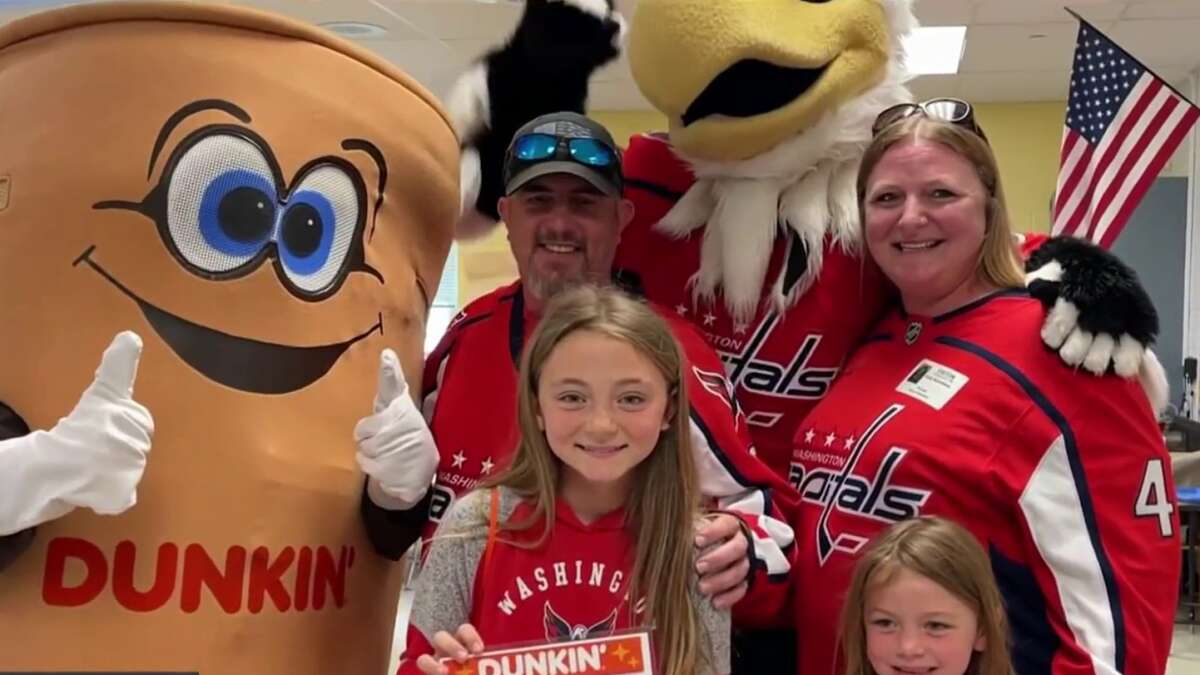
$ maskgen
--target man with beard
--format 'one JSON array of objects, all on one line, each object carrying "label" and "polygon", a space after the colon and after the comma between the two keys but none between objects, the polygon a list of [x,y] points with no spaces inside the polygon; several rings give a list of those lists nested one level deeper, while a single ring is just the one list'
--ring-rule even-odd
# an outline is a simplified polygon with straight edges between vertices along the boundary
[{"label": "man with beard", "polygon": [[[436,459],[397,455],[365,468],[372,477],[363,502],[363,515],[376,548],[396,559],[419,537],[429,538],[455,498],[502,470],[516,445],[516,378],[523,345],[532,332],[547,300],[560,290],[581,283],[616,283],[635,295],[639,292],[611,268],[622,229],[633,219],[633,203],[622,197],[623,181],[619,152],[606,128],[576,113],[553,113],[536,118],[515,133],[504,160],[504,194],[498,203],[520,278],[470,303],[455,319],[424,367],[422,408],[439,450],[436,479],[431,489],[418,467]],[[741,520],[724,514],[710,518],[698,533],[700,543],[725,542],[697,561],[704,592],[713,594],[716,605],[727,608],[745,594],[751,569],[767,583],[777,583],[786,571],[793,544],[790,528],[770,516],[779,514],[773,497],[791,492],[753,454],[747,425],[725,379],[720,359],[697,330],[674,312],[655,305],[686,352],[693,447],[703,490],[712,508],[737,512]],[[391,491],[372,486],[399,487]]]}]

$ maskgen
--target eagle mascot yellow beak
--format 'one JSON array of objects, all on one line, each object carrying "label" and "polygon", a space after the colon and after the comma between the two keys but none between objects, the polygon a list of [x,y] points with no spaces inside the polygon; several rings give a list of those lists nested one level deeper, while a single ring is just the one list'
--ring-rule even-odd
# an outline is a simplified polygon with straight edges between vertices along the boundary
[{"label": "eagle mascot yellow beak", "polygon": [[895,25],[888,6],[896,0],[840,0],[836,2],[809,2],[797,0],[707,0],[703,2],[680,2],[676,0],[640,0],[630,28],[629,58],[635,81],[648,100],[668,117],[671,142],[690,157],[714,160],[738,160],[753,157],[802,132],[882,81],[895,52],[896,38],[907,27]]}]

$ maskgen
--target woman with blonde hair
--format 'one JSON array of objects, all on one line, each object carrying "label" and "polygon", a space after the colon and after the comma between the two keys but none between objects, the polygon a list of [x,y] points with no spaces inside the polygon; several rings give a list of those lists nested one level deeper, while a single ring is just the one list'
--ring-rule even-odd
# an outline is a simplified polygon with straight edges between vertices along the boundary
[{"label": "woman with blonde hair", "polygon": [[803,674],[839,674],[836,633],[828,617],[839,614],[854,564],[866,542],[890,524],[919,515],[939,515],[963,524],[985,547],[1005,600],[1014,640],[1014,667],[1019,674],[1118,672],[1128,675],[1162,675],[1169,648],[1178,575],[1178,522],[1167,454],[1148,398],[1136,381],[1074,371],[1038,340],[1047,312],[1024,288],[995,159],[966,102],[945,99],[896,107],[881,114],[860,168],[857,185],[865,246],[871,260],[894,286],[900,301],[849,359],[831,391],[803,421],[795,438],[791,476],[803,499],[794,523],[798,550],[796,617]]},{"label": "woman with blonde hair", "polygon": [[614,289],[586,286],[561,292],[550,303],[522,357],[518,387],[520,441],[508,470],[456,502],[439,528],[418,581],[402,673],[449,673],[443,658],[459,662],[489,646],[595,637],[624,629],[653,626],[657,672],[667,675],[720,674],[729,672],[729,619],[696,589],[692,532],[700,516],[701,497],[689,439],[688,407],[681,350],[665,321],[646,305]]},{"label": "woman with blonde hair", "polygon": [[971,534],[952,521],[935,517],[921,517],[896,523],[875,538],[857,562],[843,608],[840,635],[846,675],[890,675],[896,672],[944,671],[948,675],[1013,675],[1005,608],[987,556]]}]

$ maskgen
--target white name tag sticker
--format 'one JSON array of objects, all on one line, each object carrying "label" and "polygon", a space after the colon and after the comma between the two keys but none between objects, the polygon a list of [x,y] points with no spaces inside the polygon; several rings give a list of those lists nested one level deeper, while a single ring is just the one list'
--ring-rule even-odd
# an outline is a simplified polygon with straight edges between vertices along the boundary
[{"label": "white name tag sticker", "polygon": [[897,387],[896,391],[905,394],[923,402],[935,409],[940,410],[961,390],[969,380],[967,376],[952,369],[924,358]]}]

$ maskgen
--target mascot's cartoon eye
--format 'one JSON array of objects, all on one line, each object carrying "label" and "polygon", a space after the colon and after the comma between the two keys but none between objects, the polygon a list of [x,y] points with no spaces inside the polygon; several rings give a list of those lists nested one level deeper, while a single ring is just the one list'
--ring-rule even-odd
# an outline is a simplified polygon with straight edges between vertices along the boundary
[{"label": "mascot's cartoon eye", "polygon": [[326,289],[338,279],[344,267],[362,218],[362,190],[346,171],[334,164],[320,164],[306,172],[289,196],[280,219],[277,241],[281,261],[291,283],[304,292],[315,293]]},{"label": "mascot's cartoon eye", "polygon": [[203,138],[187,149],[175,164],[169,179],[166,212],[168,231],[177,250],[188,262],[205,271],[217,273],[228,272],[250,262],[270,239],[275,226],[278,198],[269,163],[257,146],[242,137],[219,133]]}]

